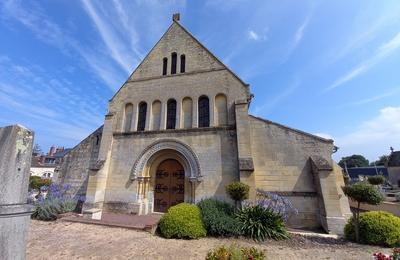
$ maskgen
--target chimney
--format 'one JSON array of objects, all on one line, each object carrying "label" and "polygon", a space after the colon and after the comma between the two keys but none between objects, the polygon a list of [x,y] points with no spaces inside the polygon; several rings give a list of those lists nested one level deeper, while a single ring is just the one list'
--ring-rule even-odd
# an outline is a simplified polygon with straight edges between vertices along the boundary
[{"label": "chimney", "polygon": [[172,20],[176,22],[180,20],[180,13],[177,13],[173,14]]},{"label": "chimney", "polygon": [[54,156],[55,150],[55,148],[53,144],[50,148],[48,155],[50,156]]},{"label": "chimney", "polygon": [[64,147],[60,146],[58,146],[56,150],[56,153],[59,153],[63,151],[64,149]]}]

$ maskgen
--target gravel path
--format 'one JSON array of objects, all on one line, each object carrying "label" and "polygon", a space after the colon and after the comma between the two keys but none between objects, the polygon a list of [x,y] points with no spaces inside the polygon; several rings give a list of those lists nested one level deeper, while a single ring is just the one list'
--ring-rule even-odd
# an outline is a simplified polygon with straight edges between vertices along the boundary
[{"label": "gravel path", "polygon": [[153,236],[148,233],[125,229],[59,221],[53,222],[45,222],[32,220],[29,231],[27,255],[27,259],[146,259],[204,259],[208,251],[215,246],[224,244],[228,245],[232,243],[248,246],[256,246],[265,250],[268,259],[372,259],[372,253],[379,250],[389,254],[390,249],[354,244],[327,238],[307,238],[296,234],[291,239],[284,241],[267,241],[263,243],[256,243],[250,240],[240,239],[228,239],[206,238],[195,240],[186,240],[164,239],[157,236]]}]

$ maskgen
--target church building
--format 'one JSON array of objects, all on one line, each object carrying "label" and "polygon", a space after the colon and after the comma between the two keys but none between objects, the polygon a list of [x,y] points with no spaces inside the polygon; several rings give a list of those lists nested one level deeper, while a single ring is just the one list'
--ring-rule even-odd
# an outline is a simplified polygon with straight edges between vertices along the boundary
[{"label": "church building", "polygon": [[341,233],[350,213],[348,202],[341,189],[344,184],[341,168],[331,159],[334,149],[333,140],[326,139],[264,119],[249,114],[248,110],[253,96],[248,85],[233,72],[182,26],[179,20],[179,14],[175,14],[171,25],[110,101],[103,125],[67,153],[59,170],[59,182],[72,184],[75,196],[85,195],[86,199],[83,205],[83,213],[93,218],[104,212],[113,212],[137,214],[147,214],[167,211],[169,207],[182,202],[194,203],[209,197],[230,201],[225,191],[225,186],[234,181],[240,181],[250,186],[250,201],[255,199],[257,189],[276,193],[289,199],[298,212],[289,219],[289,226],[299,228],[322,228],[331,233]]}]

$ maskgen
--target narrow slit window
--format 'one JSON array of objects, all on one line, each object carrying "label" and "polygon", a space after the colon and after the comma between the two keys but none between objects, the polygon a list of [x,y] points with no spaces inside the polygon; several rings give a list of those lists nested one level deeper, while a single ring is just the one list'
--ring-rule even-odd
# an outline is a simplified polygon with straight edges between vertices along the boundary
[{"label": "narrow slit window", "polygon": [[143,102],[142,101],[139,105],[139,113],[138,120],[137,131],[143,131],[145,130],[146,120],[147,107],[147,103]]},{"label": "narrow slit window", "polygon": [[185,55],[182,54],[180,57],[180,72],[183,73],[185,72]]},{"label": "narrow slit window", "polygon": [[177,68],[177,52],[176,54],[175,52],[171,54],[171,74],[176,74]]},{"label": "narrow slit window", "polygon": [[163,68],[162,75],[166,75],[167,73],[168,58],[167,60],[166,56],[163,60]]},{"label": "narrow slit window", "polygon": [[175,129],[176,125],[176,101],[173,99],[172,99],[168,101],[167,106],[167,129]]}]

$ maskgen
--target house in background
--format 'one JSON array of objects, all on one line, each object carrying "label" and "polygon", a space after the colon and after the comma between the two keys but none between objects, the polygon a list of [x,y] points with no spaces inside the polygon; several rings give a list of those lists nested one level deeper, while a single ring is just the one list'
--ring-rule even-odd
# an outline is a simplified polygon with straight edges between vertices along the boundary
[{"label": "house in background", "polygon": [[366,180],[368,177],[378,175],[383,175],[387,181],[388,179],[388,169],[384,166],[370,166],[366,167],[360,167],[346,168],[345,171],[348,175],[352,183],[353,183]]},{"label": "house in background", "polygon": [[388,178],[389,182],[395,187],[400,188],[400,151],[393,151],[389,157],[388,164],[387,162]]},{"label": "house in background", "polygon": [[55,176],[56,170],[55,172],[56,167],[62,163],[64,156],[67,152],[72,149],[65,149],[64,147],[58,146],[56,149],[55,146],[51,146],[49,151],[46,155],[35,150],[32,156],[30,172],[30,176],[38,176],[42,178],[49,178],[53,179],[58,176]]}]

